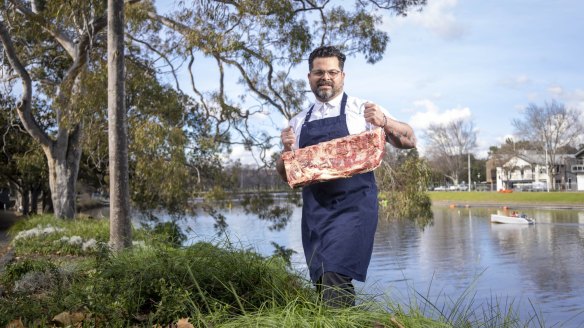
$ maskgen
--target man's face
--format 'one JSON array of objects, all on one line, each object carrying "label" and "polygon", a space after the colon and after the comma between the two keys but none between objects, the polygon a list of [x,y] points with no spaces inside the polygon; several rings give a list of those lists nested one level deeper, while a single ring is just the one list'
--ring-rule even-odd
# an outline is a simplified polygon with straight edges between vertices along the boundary
[{"label": "man's face", "polygon": [[343,89],[345,73],[339,68],[338,58],[334,57],[319,57],[314,59],[313,63],[313,67],[308,76],[310,86],[317,99],[323,102],[325,102],[335,97],[341,93]]}]

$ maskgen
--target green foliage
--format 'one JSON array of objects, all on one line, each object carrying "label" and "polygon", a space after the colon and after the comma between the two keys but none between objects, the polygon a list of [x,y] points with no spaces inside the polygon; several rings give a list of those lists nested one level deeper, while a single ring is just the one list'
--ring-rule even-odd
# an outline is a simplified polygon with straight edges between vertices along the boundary
[{"label": "green foliage", "polygon": [[[232,141],[243,143],[247,149],[257,147],[264,152],[273,147],[273,137],[252,126],[254,116],[278,113],[288,118],[302,107],[305,100],[306,80],[291,78],[290,69],[303,63],[311,49],[324,43],[340,45],[350,55],[363,54],[370,63],[380,60],[387,46],[388,34],[381,30],[381,10],[402,15],[410,9],[426,5],[424,0],[401,0],[378,5],[356,0],[354,10],[346,10],[347,6],[328,2],[268,1],[245,0],[234,2],[210,1],[178,1],[175,12],[168,15],[169,20],[156,15],[153,1],[128,2],[126,9],[128,41],[126,55],[126,107],[128,112],[131,197],[135,207],[141,209],[164,208],[172,213],[181,213],[194,192],[207,189],[222,179],[220,153],[228,150]],[[88,185],[107,191],[108,179],[107,124],[106,117],[107,103],[105,22],[106,2],[94,0],[87,1],[75,0],[64,2],[39,0],[38,15],[26,15],[10,6],[1,7],[0,14],[14,41],[18,56],[33,80],[33,103],[43,103],[32,112],[36,122],[48,136],[65,135],[83,127],[83,155],[79,177]],[[204,77],[204,91],[198,84],[201,65],[208,69],[210,57],[216,64],[217,80],[211,83]],[[245,88],[244,94],[231,94],[225,80],[238,80]],[[189,92],[183,92],[184,84],[177,78],[185,72],[193,74]],[[67,146],[78,149],[72,137]],[[73,165],[66,170],[77,173],[78,168]],[[78,158],[67,163],[78,163]]]},{"label": "green foliage", "polygon": [[14,100],[9,97],[6,98],[2,96],[0,99],[0,135],[3,135],[0,139],[0,168],[0,180],[9,181],[18,186],[19,192],[28,191],[39,191],[48,189],[48,169],[42,148],[25,132],[24,128],[14,112],[11,112],[11,107],[14,106]]},{"label": "green foliage", "polygon": [[[8,232],[13,238],[12,244],[18,256],[26,256],[36,254],[40,254],[49,255],[53,254],[60,255],[82,255],[99,254],[107,244],[109,239],[109,221],[102,219],[95,219],[80,217],[70,220],[64,220],[58,219],[51,215],[39,215],[17,221]],[[142,230],[138,230],[134,232],[136,240],[146,240],[146,231]]]},{"label": "green foliage", "polygon": [[[168,86],[161,84],[152,70],[137,57],[127,63],[127,78],[126,82],[129,128],[129,156],[131,197],[134,206],[140,210],[163,208],[172,214],[184,213],[193,192],[206,178],[216,176],[217,167],[221,167],[218,158],[221,145],[213,142],[208,131],[209,127],[198,112],[193,100]],[[86,124],[88,131],[84,140],[84,159],[80,176],[89,184],[107,189],[109,175],[108,168],[107,103],[107,77],[104,65],[96,68],[95,74],[88,74],[86,81],[89,89],[96,90],[93,96],[84,99],[84,107],[101,109],[92,113]]]},{"label": "green foliage", "polygon": [[[289,300],[301,297],[314,297],[310,291],[303,288],[304,284],[300,278],[288,273],[282,261],[264,259],[256,253],[233,249],[222,249],[203,242],[184,249],[156,248],[135,249],[107,257],[98,262],[95,267],[84,267],[82,271],[77,273],[69,288],[47,293],[43,299],[38,300],[34,310],[44,309],[48,312],[34,312],[27,310],[31,306],[15,295],[0,300],[0,323],[5,324],[9,320],[26,313],[22,318],[28,322],[42,318],[42,313],[47,313],[47,319],[62,311],[83,308],[94,314],[94,318],[116,325],[124,325],[149,322],[170,323],[181,317],[199,318],[203,320],[212,313],[227,313],[231,315],[241,314],[261,307],[265,304],[284,306]],[[25,271],[30,265],[14,264],[15,268],[9,270],[12,276],[17,272]]]},{"label": "green foliage", "polygon": [[169,221],[156,224],[153,228],[149,229],[149,231],[153,236],[157,240],[175,247],[181,246],[187,239],[187,237],[184,233],[181,228],[176,221]]},{"label": "green foliage", "polygon": [[393,158],[386,158],[386,160],[377,173],[378,188],[381,192],[379,198],[382,211],[387,218],[405,218],[415,220],[423,227],[432,220],[431,202],[426,190],[430,177],[430,171],[427,164],[424,160],[419,158],[417,151],[414,149],[407,152],[405,156],[399,153]]},{"label": "green foliage", "polygon": [[295,250],[287,248],[284,246],[280,245],[277,243],[272,241],[271,244],[274,248],[273,256],[281,258],[286,264],[287,266],[291,268],[292,266],[291,259],[292,255],[297,253]]},{"label": "green foliage", "polygon": [[[373,64],[382,59],[384,52],[389,41],[389,36],[384,32],[376,29],[376,26],[380,25],[382,21],[381,16],[372,14],[368,9],[364,9],[353,12],[345,10],[343,7],[334,7],[330,12],[329,21],[334,31],[342,31],[341,35],[346,38],[348,34],[351,39],[355,40],[362,52],[363,52],[368,63]],[[342,43],[341,39],[336,39],[336,33],[330,37],[334,39],[333,44]]]},{"label": "green foliage", "polygon": [[40,259],[24,259],[13,264],[7,267],[7,268],[1,277],[3,285],[12,284],[26,274],[30,272],[36,272],[53,271],[57,269],[57,265],[55,263],[48,260]]},{"label": "green foliage", "polygon": [[415,312],[409,314],[388,312],[386,308],[383,308],[384,304],[374,304],[369,302],[356,308],[338,309],[332,309],[324,308],[315,303],[310,303],[305,300],[300,299],[291,301],[286,307],[265,307],[256,312],[247,315],[234,318],[220,326],[224,328],[253,327],[310,327],[343,328],[382,327],[423,327],[427,328],[452,327],[440,322],[419,316]]},{"label": "green foliage", "polygon": [[273,193],[262,191],[259,192],[245,195],[242,201],[242,205],[247,213],[252,213],[258,215],[258,218],[273,223],[269,228],[271,230],[281,230],[286,226],[290,219],[293,211],[292,204],[285,202],[277,202],[274,198]]}]

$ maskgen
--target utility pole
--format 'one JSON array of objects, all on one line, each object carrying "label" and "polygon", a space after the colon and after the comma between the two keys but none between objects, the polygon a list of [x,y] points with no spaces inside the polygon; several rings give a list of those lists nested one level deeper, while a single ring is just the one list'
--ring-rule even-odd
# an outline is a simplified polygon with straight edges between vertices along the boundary
[{"label": "utility pole", "polygon": [[545,156],[546,174],[546,186],[547,192],[549,192],[550,186],[550,176],[549,169],[548,156],[547,143],[546,141],[545,150]]},{"label": "utility pole", "polygon": [[468,192],[472,191],[471,190],[471,174],[470,155],[470,151],[467,156],[468,168]]}]

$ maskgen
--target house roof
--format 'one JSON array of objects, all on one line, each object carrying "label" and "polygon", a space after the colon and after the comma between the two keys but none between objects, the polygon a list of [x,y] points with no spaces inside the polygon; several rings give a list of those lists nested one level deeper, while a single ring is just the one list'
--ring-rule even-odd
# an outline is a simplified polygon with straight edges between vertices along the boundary
[{"label": "house roof", "polygon": [[[537,151],[529,150],[521,150],[517,155],[510,158],[503,166],[521,166],[523,167],[531,165],[545,165],[546,157],[545,153],[541,153]],[[576,156],[572,154],[555,154],[555,164],[561,164],[565,163],[565,159],[569,158],[573,158]],[[584,155],[584,148],[581,154]]]}]

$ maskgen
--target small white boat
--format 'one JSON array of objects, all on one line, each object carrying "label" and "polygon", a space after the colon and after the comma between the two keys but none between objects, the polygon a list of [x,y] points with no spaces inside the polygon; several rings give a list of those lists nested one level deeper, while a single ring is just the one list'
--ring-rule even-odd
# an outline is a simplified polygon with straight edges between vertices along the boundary
[{"label": "small white boat", "polygon": [[511,216],[496,214],[491,214],[491,222],[494,223],[516,224],[534,224],[535,220],[526,216],[527,215],[523,214],[515,216]]}]

